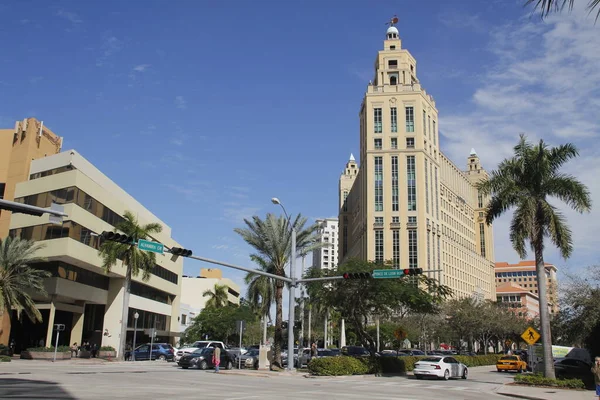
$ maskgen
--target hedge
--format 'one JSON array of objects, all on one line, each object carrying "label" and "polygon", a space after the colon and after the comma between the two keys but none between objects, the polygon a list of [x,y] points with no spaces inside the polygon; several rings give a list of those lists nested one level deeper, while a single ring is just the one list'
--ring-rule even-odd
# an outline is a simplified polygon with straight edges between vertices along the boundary
[{"label": "hedge", "polygon": [[555,379],[547,378],[542,375],[538,374],[523,374],[514,376],[514,382],[520,384],[524,385],[537,386],[545,386],[565,388],[578,389],[585,389],[585,385],[583,381],[579,379]]},{"label": "hedge", "polygon": [[116,351],[114,347],[110,346],[101,346],[99,350],[100,351]]},{"label": "hedge", "polygon": [[11,357],[6,355],[0,355],[0,362],[11,362]]},{"label": "hedge", "polygon": [[[28,353],[29,352],[54,352],[56,348],[52,347],[36,347],[32,348],[27,348]],[[58,346],[57,351],[60,352],[70,352],[71,350],[69,346]]]},{"label": "hedge", "polygon": [[[309,371],[314,375],[345,375],[368,374],[398,374],[402,375],[414,370],[415,363],[428,356],[377,357],[362,357],[356,358],[344,356],[334,357],[318,358],[311,360],[308,366]],[[491,355],[467,356],[452,356],[456,359],[468,367],[491,365],[495,365],[497,361],[503,355],[489,354]],[[351,361],[346,360],[351,359],[358,361],[362,367],[357,368],[355,363]]]}]

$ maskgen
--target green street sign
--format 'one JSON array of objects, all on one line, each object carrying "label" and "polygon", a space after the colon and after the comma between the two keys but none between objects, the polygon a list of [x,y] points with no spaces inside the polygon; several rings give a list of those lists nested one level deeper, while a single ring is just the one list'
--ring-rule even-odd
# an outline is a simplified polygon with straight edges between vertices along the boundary
[{"label": "green street sign", "polygon": [[386,269],[384,270],[373,270],[372,275],[372,277],[377,279],[394,278],[399,278],[404,276],[405,275],[404,270],[400,269]]},{"label": "green street sign", "polygon": [[140,250],[152,252],[160,254],[164,254],[164,245],[160,243],[150,241],[141,239],[139,239],[137,245],[137,246]]}]

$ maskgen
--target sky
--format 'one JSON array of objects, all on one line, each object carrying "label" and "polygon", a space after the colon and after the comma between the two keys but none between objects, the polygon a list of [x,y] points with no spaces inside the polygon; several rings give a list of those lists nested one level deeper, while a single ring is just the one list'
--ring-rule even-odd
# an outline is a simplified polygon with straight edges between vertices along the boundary
[{"label": "sky", "polygon": [[[11,128],[16,120],[34,116],[64,139],[63,150],[75,149],[172,228],[174,238],[196,255],[253,268],[248,256],[252,251],[233,230],[243,226],[243,218],[281,212],[269,199],[279,197],[290,214],[301,213],[310,219],[337,216],[338,180],[351,153],[359,154],[358,111],[386,32],[385,23],[396,13],[402,43],[417,60],[419,81],[437,103],[442,150],[459,166],[464,166],[471,148],[475,148],[485,168],[490,170],[511,153],[520,132],[537,141],[542,138],[552,146],[570,141],[579,147],[581,156],[566,168],[588,186],[596,205],[600,195],[598,152],[600,87],[600,26],[581,9],[542,20],[523,5],[524,0],[391,1],[309,0],[288,3],[276,0],[238,1],[1,1],[0,127]],[[573,231],[575,250],[571,258],[563,261],[549,243],[545,260],[570,271],[598,262],[600,210],[581,216],[556,203],[563,210]],[[496,261],[519,261],[508,239],[509,214],[494,224]],[[184,274],[196,275],[210,264],[186,260]],[[223,274],[243,286],[241,271],[225,270]]]}]

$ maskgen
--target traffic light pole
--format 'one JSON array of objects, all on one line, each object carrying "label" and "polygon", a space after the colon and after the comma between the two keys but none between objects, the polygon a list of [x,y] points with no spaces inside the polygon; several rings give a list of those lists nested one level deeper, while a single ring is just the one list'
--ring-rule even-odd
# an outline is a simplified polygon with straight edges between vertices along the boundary
[{"label": "traffic light pole", "polygon": [[292,226],[291,239],[290,275],[291,280],[289,288],[289,304],[288,327],[288,352],[287,371],[294,371],[294,333],[295,311],[295,290],[297,282],[295,275],[296,247],[296,228]]}]

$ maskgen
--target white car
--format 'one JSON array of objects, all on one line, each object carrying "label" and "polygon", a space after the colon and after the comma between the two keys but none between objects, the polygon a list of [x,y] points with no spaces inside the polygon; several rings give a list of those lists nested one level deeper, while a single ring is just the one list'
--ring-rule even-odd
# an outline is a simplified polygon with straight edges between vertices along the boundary
[{"label": "white car", "polygon": [[431,376],[447,380],[451,378],[458,378],[467,379],[468,375],[468,370],[467,366],[461,363],[451,356],[430,356],[420,360],[415,364],[413,372],[414,376],[418,379],[421,379],[426,376]]}]

